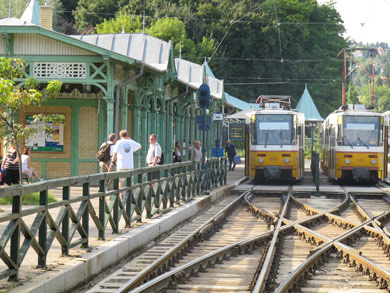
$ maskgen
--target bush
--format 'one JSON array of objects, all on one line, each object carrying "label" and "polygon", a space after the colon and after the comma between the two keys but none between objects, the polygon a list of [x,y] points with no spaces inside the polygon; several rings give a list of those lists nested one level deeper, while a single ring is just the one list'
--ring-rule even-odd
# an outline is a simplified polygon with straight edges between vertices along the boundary
[{"label": "bush", "polygon": [[[23,195],[22,200],[22,204],[25,205],[39,205],[39,201],[40,195],[37,191],[36,193],[27,194]],[[9,197],[1,198],[0,199],[0,204],[4,205],[8,205],[12,204],[12,196]],[[56,201],[55,197],[51,194],[49,193],[48,197],[48,201],[49,203],[56,202]]]}]

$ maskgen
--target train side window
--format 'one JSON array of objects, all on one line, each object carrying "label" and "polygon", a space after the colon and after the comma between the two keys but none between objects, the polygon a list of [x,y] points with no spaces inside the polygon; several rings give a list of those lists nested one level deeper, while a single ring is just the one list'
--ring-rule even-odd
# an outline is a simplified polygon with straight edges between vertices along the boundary
[{"label": "train side window", "polygon": [[249,132],[250,130],[251,143],[252,145],[256,145],[257,143],[256,123],[250,123],[250,128]]},{"label": "train side window", "polygon": [[337,128],[337,145],[343,145],[343,128],[342,126],[344,125],[340,124],[339,124]]}]

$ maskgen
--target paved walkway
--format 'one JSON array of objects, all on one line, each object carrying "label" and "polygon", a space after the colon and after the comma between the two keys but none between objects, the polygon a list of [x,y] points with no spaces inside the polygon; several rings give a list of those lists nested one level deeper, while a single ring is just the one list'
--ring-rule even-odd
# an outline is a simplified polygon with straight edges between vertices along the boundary
[{"label": "paved walkway", "polygon": [[[20,278],[18,282],[8,282],[6,279],[0,280],[0,292],[43,292],[39,284],[47,282],[49,286],[45,286],[44,292],[60,292],[65,290],[59,290],[64,282],[69,283],[70,280],[76,284],[77,280],[80,280],[80,275],[84,276],[87,272],[81,272],[80,265],[89,260],[91,254],[96,253],[100,250],[119,245],[121,240],[129,236],[137,228],[141,228],[149,223],[153,223],[171,214],[176,214],[176,208],[165,215],[159,215],[152,219],[146,219],[141,223],[137,223],[131,228],[125,228],[125,224],[122,218],[120,225],[120,234],[113,234],[110,226],[106,231],[106,241],[97,240],[98,233],[92,220],[89,221],[90,227],[90,234],[89,247],[84,249],[79,247],[71,248],[69,257],[61,256],[61,247],[57,240],[54,240],[47,257],[47,268],[43,269],[37,268],[37,255],[31,246],[20,268]],[[236,184],[244,177],[244,163],[236,166],[235,171],[228,171],[227,181],[229,186]],[[113,258],[103,256],[95,260],[90,268],[98,273],[97,267],[106,267],[105,262],[112,265]],[[82,195],[82,187],[71,187],[70,193],[72,198],[77,197]],[[0,205],[1,210],[0,215],[8,214],[11,210],[11,206],[5,205]],[[48,192],[53,194],[57,200],[61,200],[61,189],[53,189]],[[36,214],[24,218],[26,225],[30,228],[35,218]],[[207,205],[211,200],[205,200],[205,196],[203,196],[188,204],[202,206],[206,205],[197,203],[197,200],[204,201]],[[53,208],[50,213],[54,220],[59,212],[59,208]],[[212,191],[209,197],[212,198],[213,194],[219,190],[226,190],[228,186],[223,186]],[[93,199],[92,204],[98,212],[98,199]],[[76,214],[80,203],[76,203],[71,205]],[[6,228],[6,224],[0,224],[0,233],[2,234]],[[0,270],[5,270],[6,266],[1,262]],[[70,289],[73,285],[69,284],[64,286]],[[9,251],[9,244],[5,251]],[[116,248],[117,254],[120,249]],[[24,240],[22,236],[21,242]]]}]

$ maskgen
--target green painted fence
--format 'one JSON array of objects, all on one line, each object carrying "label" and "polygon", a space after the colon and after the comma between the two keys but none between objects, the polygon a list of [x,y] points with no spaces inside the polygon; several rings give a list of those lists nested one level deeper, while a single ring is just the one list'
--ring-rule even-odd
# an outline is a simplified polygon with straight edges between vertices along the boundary
[{"label": "green painted fence", "polygon": [[[174,205],[189,201],[198,195],[206,193],[218,186],[226,184],[226,162],[224,158],[208,160],[204,173],[200,169],[200,163],[187,162],[153,167],[143,168],[125,172],[113,172],[58,179],[27,185],[6,187],[0,188],[0,198],[12,197],[12,212],[5,215],[0,216],[0,224],[7,225],[0,239],[0,258],[8,268],[0,272],[0,278],[18,279],[19,269],[29,249],[33,248],[38,257],[38,267],[45,267],[47,254],[55,238],[60,243],[63,255],[69,255],[69,250],[77,246],[88,247],[89,233],[89,221],[92,220],[97,231],[99,239],[105,239],[105,233],[109,224],[114,233],[118,233],[120,219],[124,220],[126,227],[130,227],[131,223],[138,221],[142,221],[143,217],[151,217],[155,214],[162,213],[168,209],[173,209]],[[40,192],[40,203],[36,206],[22,206],[22,195],[34,192]],[[48,203],[48,194],[51,189],[60,189],[62,193],[62,200],[54,203]],[[30,228],[26,223],[26,216],[36,215]],[[83,187],[80,195],[72,194],[72,187]],[[153,172],[158,172],[160,179],[150,180]],[[92,203],[92,199],[98,199],[99,204],[97,210]],[[54,219],[51,212],[59,208],[59,212]],[[119,188],[119,181],[124,180],[124,188]],[[79,203],[77,210],[73,207],[75,203]],[[90,191],[92,186],[100,186],[93,188],[95,192]]]}]

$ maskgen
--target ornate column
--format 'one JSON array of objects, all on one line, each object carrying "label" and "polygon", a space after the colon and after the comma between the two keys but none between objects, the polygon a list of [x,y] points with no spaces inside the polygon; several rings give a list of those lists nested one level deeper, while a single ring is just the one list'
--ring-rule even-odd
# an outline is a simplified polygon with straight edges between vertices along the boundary
[{"label": "ornate column", "polygon": [[[141,120],[140,110],[138,106],[133,106],[132,109],[132,137],[135,141],[140,142],[143,148],[145,148],[140,139],[141,137],[140,133],[141,133],[141,127],[140,118]],[[140,166],[140,151],[138,151],[134,153],[134,167],[137,168]]]},{"label": "ornate column", "polygon": [[127,129],[128,111],[128,103],[127,94],[128,92],[127,87],[125,87],[121,89],[121,97],[120,101],[121,101],[120,105],[121,119],[120,130],[125,129]]},{"label": "ornate column", "polygon": [[105,99],[107,109],[106,110],[106,119],[107,117],[106,124],[106,133],[105,137],[107,138],[110,133],[114,132],[114,99],[109,97],[104,97],[104,101]]},{"label": "ornate column", "polygon": [[147,109],[143,108],[142,108],[140,112],[140,120],[136,123],[140,124],[141,131],[140,134],[140,139],[139,141],[143,147],[140,151],[140,159],[141,165],[142,167],[146,166],[146,156],[149,146],[149,138],[148,140],[149,134],[146,132],[148,131],[147,114]]}]

